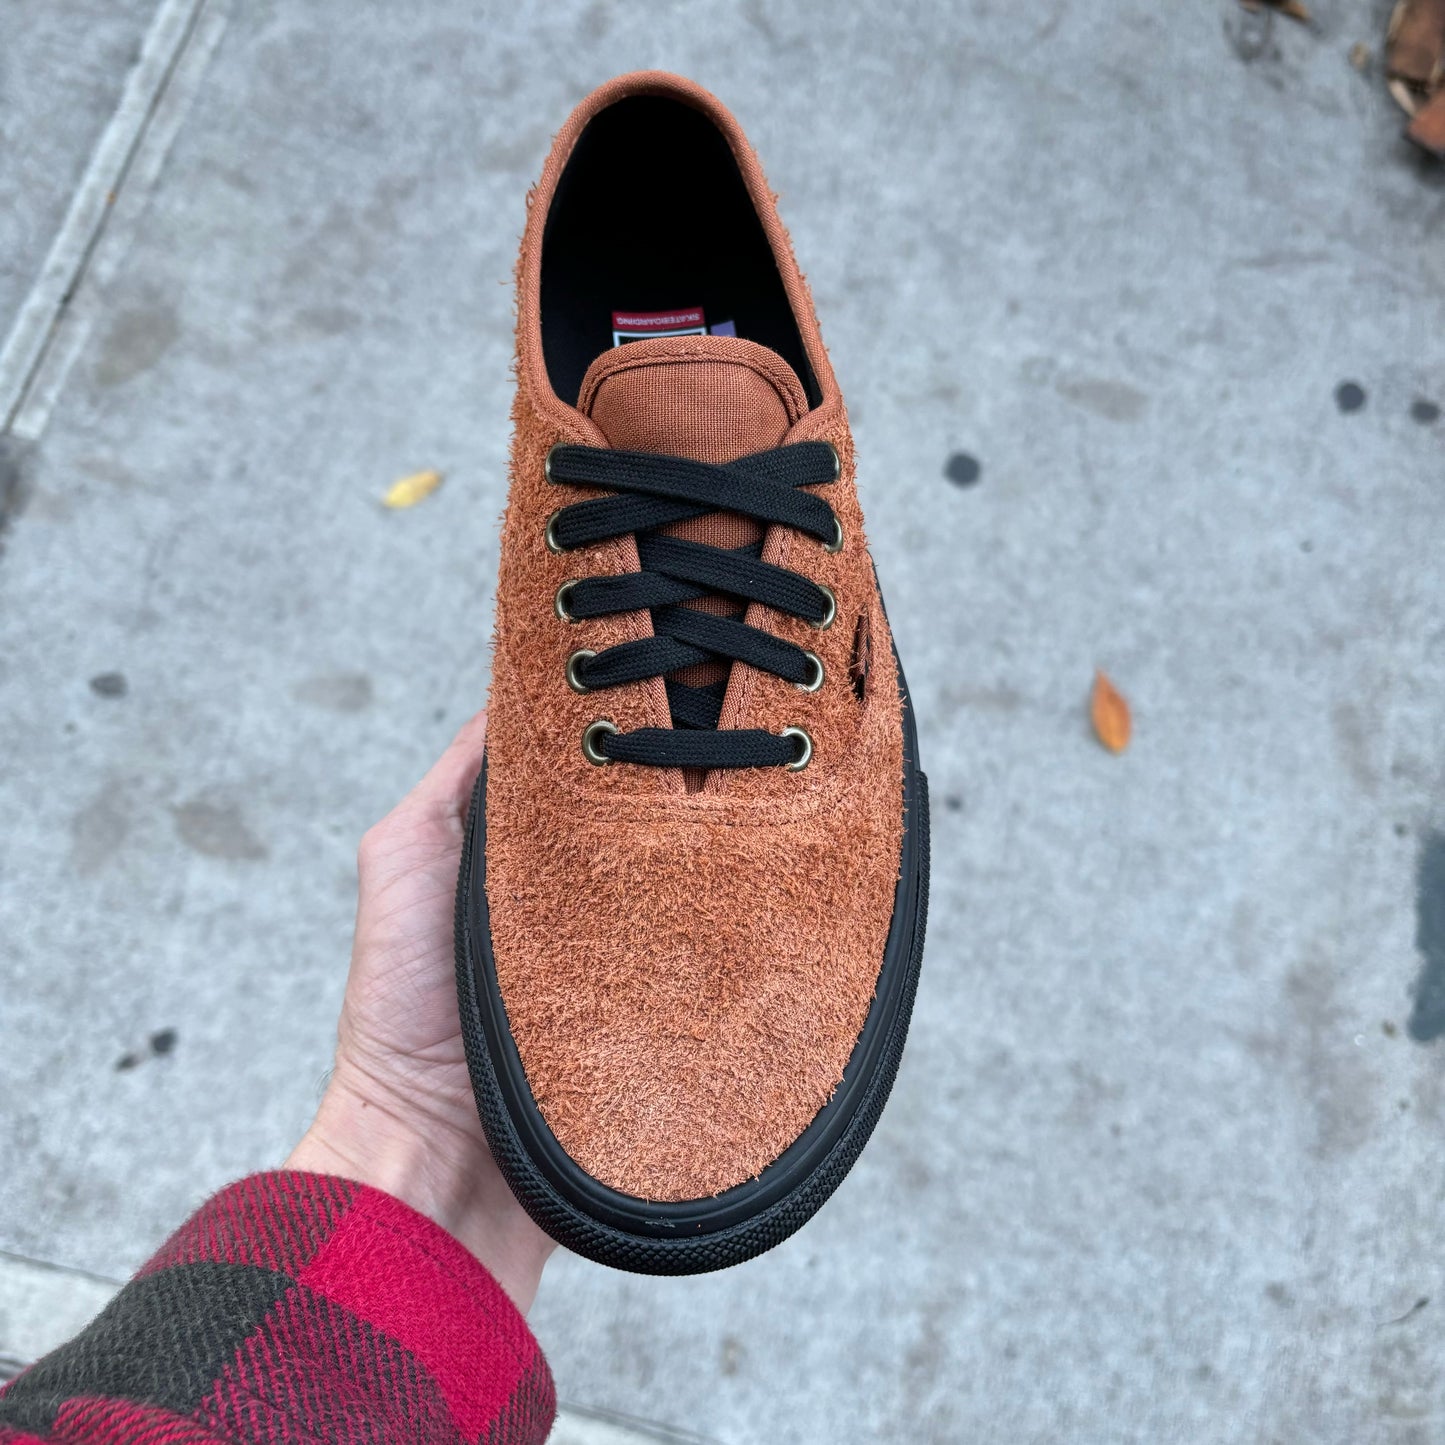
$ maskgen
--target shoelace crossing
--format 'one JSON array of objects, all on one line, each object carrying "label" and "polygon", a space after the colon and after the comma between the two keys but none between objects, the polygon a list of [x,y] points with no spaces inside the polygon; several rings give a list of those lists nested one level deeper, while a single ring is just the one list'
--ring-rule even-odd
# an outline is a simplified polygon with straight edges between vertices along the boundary
[{"label": "shoelace crossing", "polygon": [[746,663],[814,692],[823,680],[823,666],[814,653],[743,622],[682,605],[710,594],[757,602],[822,628],[832,623],[837,603],[828,588],[761,559],[762,543],[730,550],[659,534],[669,524],[718,512],[733,512],[762,523],[789,526],[837,552],[843,541],[841,524],[826,501],[798,489],[837,480],[838,456],[827,442],[801,442],[717,464],[658,454],[559,444],[547,456],[547,478],[554,484],[602,488],[612,494],[559,508],[547,521],[548,548],[561,553],[635,533],[641,568],[635,573],[567,580],[557,592],[556,611],[563,620],[579,621],[647,608],[655,635],[595,652],[579,649],[569,660],[566,679],[577,691],[588,692],[664,676],[673,729],[646,728],[623,732],[601,719],[584,733],[583,748],[593,762],[622,761],[649,766],[711,769],[806,765],[813,748],[805,730],[719,729],[726,680],[704,687],[690,687],[667,676],[698,663],[721,659]]}]

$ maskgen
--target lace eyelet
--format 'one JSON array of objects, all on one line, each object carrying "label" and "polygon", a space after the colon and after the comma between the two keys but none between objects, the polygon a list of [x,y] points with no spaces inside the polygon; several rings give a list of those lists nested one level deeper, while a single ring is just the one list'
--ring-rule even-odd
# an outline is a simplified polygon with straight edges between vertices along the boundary
[{"label": "lace eyelet", "polygon": [[549,448],[544,463],[544,475],[547,482],[551,484],[556,484],[552,471],[553,459],[555,453],[565,444],[559,441]]},{"label": "lace eyelet", "polygon": [[575,693],[586,694],[593,690],[580,678],[580,667],[597,655],[594,650],[580,649],[571,654],[566,663],[565,674],[568,685]]},{"label": "lace eyelet", "polygon": [[559,508],[549,516],[545,525],[544,538],[548,550],[555,554],[561,554],[567,550],[558,540],[555,533],[556,522],[563,509]]},{"label": "lace eyelet", "polygon": [[822,687],[826,677],[824,665],[818,655],[810,651],[805,651],[804,655],[812,669],[811,675],[805,682],[793,684],[805,693],[815,693]]},{"label": "lace eyelet", "polygon": [[824,550],[831,554],[836,554],[842,551],[844,546],[844,534],[841,520],[835,516],[834,521],[835,533],[833,541],[822,543]]},{"label": "lace eyelet", "polygon": [[833,476],[832,481],[837,482],[841,477],[842,466],[841,465],[841,458],[836,446],[830,442],[825,441],[824,443],[829,449],[832,454],[833,460]]},{"label": "lace eyelet", "polygon": [[822,583],[815,583],[819,590],[825,594],[826,602],[825,615],[821,621],[808,623],[816,630],[824,631],[831,627],[837,615],[837,603],[836,596],[832,589]]},{"label": "lace eyelet", "polygon": [[602,736],[619,734],[620,729],[608,719],[598,719],[586,727],[582,734],[581,746],[584,755],[590,763],[600,766],[610,764],[613,760],[600,750],[599,741]]},{"label": "lace eyelet", "polygon": [[812,758],[814,749],[811,737],[803,728],[790,726],[782,729],[779,736],[798,740],[798,748],[795,760],[785,765],[787,770],[797,772],[805,768]]},{"label": "lace eyelet", "polygon": [[567,609],[567,598],[579,579],[570,579],[565,581],[558,587],[554,600],[554,609],[557,617],[561,620],[568,623],[574,623],[579,620]]}]

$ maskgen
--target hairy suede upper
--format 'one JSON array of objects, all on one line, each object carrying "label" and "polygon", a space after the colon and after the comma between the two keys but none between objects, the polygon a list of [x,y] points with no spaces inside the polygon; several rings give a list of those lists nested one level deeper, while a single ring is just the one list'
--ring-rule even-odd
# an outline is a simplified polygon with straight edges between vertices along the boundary
[{"label": "hairy suede upper", "polygon": [[[897,675],[856,498],[853,443],[809,299],[756,161],[731,116],[708,94],[672,76],[624,76],[587,99],[559,136],[531,205],[519,268],[518,349],[510,496],[503,528],[488,738],[486,871],[492,942],[503,1001],[534,1098],[553,1133],[575,1162],[604,1184],[643,1199],[705,1198],[755,1176],[802,1132],[835,1090],[870,1007],[891,921],[902,834],[902,729]],[[578,695],[563,678],[568,655],[651,634],[646,611],[568,624],[553,609],[562,582],[638,569],[631,539],[555,555],[543,542],[548,515],[595,492],[547,483],[545,453],[558,441],[636,447],[640,439],[701,460],[720,461],[778,442],[829,440],[839,452],[841,479],[818,489],[844,526],[840,553],[780,526],[765,533],[764,559],[826,585],[837,597],[837,617],[826,631],[753,603],[743,619],[818,654],[827,676],[817,693],[739,663],[731,667],[722,728],[806,728],[815,746],[808,767],[721,770],[688,780],[680,770],[587,762],[579,743],[585,726],[602,717],[626,729],[670,726],[662,679]],[[577,410],[552,394],[541,352],[537,299],[542,227],[554,185],[583,125],[610,102],[635,93],[665,93],[704,110],[729,139],[776,255],[823,401],[809,412],[788,366],[764,348],[723,338],[678,338],[597,362]]]}]

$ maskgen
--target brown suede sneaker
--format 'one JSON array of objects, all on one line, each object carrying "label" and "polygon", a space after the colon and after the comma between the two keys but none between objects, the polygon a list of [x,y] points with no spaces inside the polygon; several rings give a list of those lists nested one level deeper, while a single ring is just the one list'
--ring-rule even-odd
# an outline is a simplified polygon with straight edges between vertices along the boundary
[{"label": "brown suede sneaker", "polygon": [[709,94],[679,77],[648,71],[613,80],[581,103],[557,138],[532,197],[518,271],[517,377],[510,496],[503,528],[487,756],[471,809],[456,910],[461,1019],[480,1112],[496,1159],[524,1208],[563,1245],[603,1263],[649,1273],[694,1273],[739,1262],[780,1242],[821,1206],[860,1153],[892,1086],[908,1026],[925,932],[928,854],[927,796],[906,692],[864,537],[847,418],[804,283],[757,160],[733,117]]}]

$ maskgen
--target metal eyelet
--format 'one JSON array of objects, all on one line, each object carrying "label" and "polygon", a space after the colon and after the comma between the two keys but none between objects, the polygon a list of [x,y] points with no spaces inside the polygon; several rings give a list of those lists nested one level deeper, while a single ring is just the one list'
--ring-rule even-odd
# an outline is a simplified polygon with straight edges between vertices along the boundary
[{"label": "metal eyelet", "polygon": [[805,651],[804,656],[812,668],[812,672],[809,678],[803,682],[794,684],[802,691],[808,693],[816,692],[822,687],[826,676],[823,662],[814,652]]},{"label": "metal eyelet", "polygon": [[844,534],[841,520],[834,516],[834,523],[835,533],[833,541],[822,543],[824,550],[831,554],[836,554],[842,551],[844,544]]},{"label": "metal eyelet", "polygon": [[574,623],[579,620],[567,609],[567,599],[571,589],[576,586],[579,579],[569,579],[559,586],[555,595],[554,608],[557,617],[561,620],[568,623]]},{"label": "metal eyelet", "polygon": [[598,748],[598,741],[602,736],[619,734],[620,729],[608,719],[597,719],[583,730],[581,745],[584,755],[591,764],[602,766],[609,763],[613,760]]},{"label": "metal eyelet", "polygon": [[558,517],[563,509],[559,508],[549,516],[545,525],[544,537],[548,550],[555,554],[560,554],[568,550],[556,539],[555,528]]},{"label": "metal eyelet", "polygon": [[807,766],[811,759],[814,751],[812,739],[804,729],[794,726],[782,728],[780,737],[798,739],[798,754],[795,760],[785,765],[789,771],[800,771]]},{"label": "metal eyelet", "polygon": [[808,623],[817,630],[826,630],[832,626],[837,614],[837,602],[836,597],[832,589],[822,583],[815,583],[819,590],[825,594],[826,600],[825,615],[821,621]]},{"label": "metal eyelet", "polygon": [[584,695],[592,690],[580,677],[580,667],[597,655],[593,650],[579,649],[571,654],[567,661],[565,669],[566,680],[571,690]]},{"label": "metal eyelet", "polygon": [[553,476],[552,467],[554,454],[565,444],[559,441],[549,448],[544,463],[544,473],[547,483],[557,484]]},{"label": "metal eyelet", "polygon": [[824,443],[829,449],[833,457],[833,476],[832,481],[836,482],[840,479],[842,468],[840,455],[835,445],[825,440]]}]

